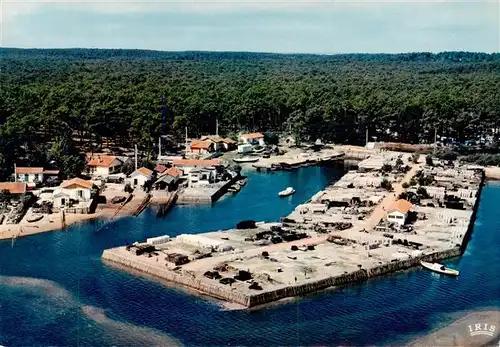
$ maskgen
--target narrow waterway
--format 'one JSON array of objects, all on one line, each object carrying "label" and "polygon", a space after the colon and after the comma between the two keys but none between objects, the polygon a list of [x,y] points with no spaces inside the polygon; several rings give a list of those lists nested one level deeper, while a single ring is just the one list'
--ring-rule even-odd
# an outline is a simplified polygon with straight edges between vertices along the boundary
[{"label": "narrow waterway", "polygon": [[[483,190],[474,233],[464,256],[451,262],[461,270],[460,278],[449,278],[418,270],[374,280],[367,284],[321,293],[257,311],[225,311],[213,300],[187,294],[183,289],[169,287],[153,279],[134,275],[103,264],[99,258],[103,249],[163,234],[174,236],[183,233],[195,233],[233,227],[240,219],[275,220],[291,211],[298,204],[308,199],[317,191],[340,177],[343,169],[311,167],[296,171],[267,174],[249,173],[249,183],[238,195],[224,199],[213,206],[176,206],[165,219],[157,219],[153,208],[139,216],[121,219],[96,232],[104,221],[95,221],[73,226],[66,231],[47,233],[19,239],[12,246],[10,241],[0,242],[0,345],[40,345],[171,345],[282,345],[341,344],[358,345],[400,342],[412,335],[421,335],[438,325],[453,318],[455,312],[490,306],[500,307],[500,225],[496,214],[500,196],[500,183],[489,183]],[[277,199],[277,192],[292,185],[298,193],[286,199]]]}]

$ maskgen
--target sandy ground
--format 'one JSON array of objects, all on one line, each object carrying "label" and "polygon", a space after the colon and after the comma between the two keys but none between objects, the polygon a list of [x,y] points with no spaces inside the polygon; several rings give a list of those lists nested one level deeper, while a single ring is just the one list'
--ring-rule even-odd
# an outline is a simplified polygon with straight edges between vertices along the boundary
[{"label": "sandy ground", "polygon": [[[480,311],[469,313],[445,327],[433,332],[428,335],[413,341],[408,345],[413,347],[422,346],[450,347],[461,346],[468,347],[493,346],[497,346],[500,339],[500,311]],[[487,331],[491,334],[486,334]]]}]

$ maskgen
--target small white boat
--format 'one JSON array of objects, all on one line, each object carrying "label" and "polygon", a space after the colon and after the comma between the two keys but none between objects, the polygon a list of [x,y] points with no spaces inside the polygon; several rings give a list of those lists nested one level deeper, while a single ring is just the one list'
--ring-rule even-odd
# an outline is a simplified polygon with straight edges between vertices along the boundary
[{"label": "small white boat", "polygon": [[454,269],[448,268],[441,264],[437,263],[431,263],[423,261],[420,261],[421,265],[426,268],[432,271],[439,273],[448,275],[457,276],[459,275],[459,271]]},{"label": "small white boat", "polygon": [[229,192],[236,193],[240,191],[242,186],[241,187],[238,183],[234,184],[229,188],[228,189]]},{"label": "small white boat", "polygon": [[260,159],[257,157],[244,157],[240,158],[233,158],[233,161],[237,163],[249,163],[256,162]]},{"label": "small white boat", "polygon": [[293,187],[289,187],[284,190],[278,193],[279,196],[281,197],[285,197],[291,195],[295,193],[295,189],[291,188]]},{"label": "small white boat", "polygon": [[248,180],[249,179],[245,178],[237,182],[241,187],[245,186]]}]

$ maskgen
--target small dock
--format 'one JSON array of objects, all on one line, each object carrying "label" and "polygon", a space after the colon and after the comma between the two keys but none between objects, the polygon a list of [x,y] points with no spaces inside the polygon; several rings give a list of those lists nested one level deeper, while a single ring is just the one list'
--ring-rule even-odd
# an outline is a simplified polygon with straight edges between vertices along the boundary
[{"label": "small dock", "polygon": [[178,196],[177,203],[180,204],[210,204],[214,203],[228,191],[229,187],[235,183],[239,178],[234,178],[230,180],[225,182],[221,182],[205,186],[191,187],[187,187],[180,191]]},{"label": "small dock", "polygon": [[342,160],[344,159],[344,153],[336,151],[325,151],[321,152],[312,152],[302,153],[302,155],[293,154],[281,156],[273,156],[269,158],[263,158],[252,165],[257,171],[289,171],[304,167],[319,165]]},{"label": "small dock", "polygon": [[151,199],[151,195],[152,194],[148,193],[137,209],[134,213],[133,216],[137,217],[138,216],[144,211],[149,204],[149,203]]}]

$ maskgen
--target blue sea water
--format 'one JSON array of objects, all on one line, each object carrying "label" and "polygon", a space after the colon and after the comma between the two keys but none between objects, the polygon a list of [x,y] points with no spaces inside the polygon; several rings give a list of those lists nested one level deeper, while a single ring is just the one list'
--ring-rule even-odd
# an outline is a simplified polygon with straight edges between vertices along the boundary
[{"label": "blue sea water", "polygon": [[[246,187],[236,196],[225,198],[213,206],[176,206],[165,219],[157,219],[154,209],[148,209],[139,217],[127,217],[108,224],[100,220],[83,223],[67,229],[18,239],[13,246],[10,241],[0,242],[0,344],[7,346],[57,345],[62,346],[82,345],[97,346],[187,345],[208,346],[233,345],[335,345],[400,344],[412,337],[427,333],[438,325],[450,320],[455,312],[485,307],[500,307],[500,224],[497,213],[500,200],[500,183],[490,181],[483,190],[474,231],[464,256],[448,261],[462,272],[459,278],[442,277],[426,271],[416,270],[372,280],[368,283],[320,293],[256,311],[227,311],[211,299],[188,294],[184,289],[168,286],[154,279],[137,275],[103,264],[100,258],[103,249],[163,234],[195,233],[233,227],[240,219],[276,220],[290,212],[298,204],[308,199],[318,190],[340,177],[342,169],[310,167],[293,172],[278,172],[271,174],[248,173],[250,179]],[[296,187],[297,194],[285,199],[277,199],[277,192],[288,186]]]}]

